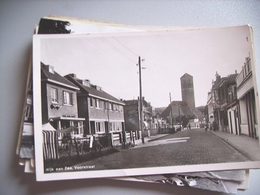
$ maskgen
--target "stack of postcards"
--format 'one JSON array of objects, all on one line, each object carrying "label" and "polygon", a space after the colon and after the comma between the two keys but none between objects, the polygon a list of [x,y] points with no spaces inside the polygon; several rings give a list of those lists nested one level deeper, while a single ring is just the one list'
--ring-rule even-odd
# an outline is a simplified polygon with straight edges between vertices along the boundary
[{"label": "stack of postcards", "polygon": [[106,178],[125,180],[136,182],[162,183],[162,185],[186,186],[208,190],[235,193],[248,188],[249,169],[260,168],[259,125],[259,103],[253,41],[253,28],[248,25],[222,28],[191,28],[132,26],[104,23],[60,17],[46,17],[41,19],[33,37],[32,59],[29,64],[26,96],[24,100],[24,108],[17,148],[17,154],[26,173],[35,173],[37,181],[77,179]]}]

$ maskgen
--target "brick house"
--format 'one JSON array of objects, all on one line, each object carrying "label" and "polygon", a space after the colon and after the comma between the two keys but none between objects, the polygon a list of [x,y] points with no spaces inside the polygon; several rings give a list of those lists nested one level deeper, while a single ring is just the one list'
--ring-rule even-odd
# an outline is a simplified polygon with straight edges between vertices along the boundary
[{"label": "brick house", "polygon": [[68,80],[54,71],[54,67],[52,66],[41,63],[41,79],[42,101],[42,121],[43,125],[49,123],[53,128],[59,132],[58,136],[61,140],[65,132],[70,133],[74,137],[83,137],[83,124],[84,118],[79,118],[78,115],[77,92],[80,89]]},{"label": "brick house", "polygon": [[76,86],[80,89],[77,93],[78,106],[78,110],[79,116],[85,118],[84,130],[84,134],[86,135],[90,134],[94,135],[98,137],[110,136],[112,141],[112,145],[122,144],[123,140],[123,134],[125,126],[124,117],[124,103],[118,99],[109,94],[103,90],[99,86],[91,84],[89,80],[84,80],[77,78],[75,74],[70,74],[65,76],[65,78],[72,82]]}]

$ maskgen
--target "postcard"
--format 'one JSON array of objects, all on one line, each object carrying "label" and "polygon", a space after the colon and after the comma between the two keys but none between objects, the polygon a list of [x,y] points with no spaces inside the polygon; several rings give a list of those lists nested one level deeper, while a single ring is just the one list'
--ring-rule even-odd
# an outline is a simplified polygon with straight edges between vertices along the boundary
[{"label": "postcard", "polygon": [[[35,35],[33,43],[33,87],[34,113],[36,176],[39,181],[47,180],[144,175],[230,169],[260,168],[259,155],[251,151],[259,151],[257,121],[259,112],[254,59],[252,49],[252,34],[249,26],[236,27],[152,32],[117,33],[78,35]],[[250,147],[245,148],[243,143],[247,143]]]}]

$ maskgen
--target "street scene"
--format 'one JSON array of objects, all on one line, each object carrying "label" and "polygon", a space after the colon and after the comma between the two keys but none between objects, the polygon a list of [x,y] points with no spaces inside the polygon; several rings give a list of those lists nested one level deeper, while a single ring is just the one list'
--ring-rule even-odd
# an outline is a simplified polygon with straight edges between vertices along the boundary
[{"label": "street scene", "polygon": [[[96,170],[104,170],[171,166],[256,161],[260,160],[259,136],[258,127],[258,107],[257,88],[254,82],[255,76],[250,44],[250,36],[248,28],[242,27],[237,29],[205,30],[186,31],[182,33],[170,32],[139,34],[124,36],[117,35],[100,37],[82,36],[71,38],[41,39],[40,56],[41,87],[42,119],[42,145],[37,145],[42,147],[45,173]],[[231,50],[237,51],[239,55],[222,56],[226,53],[223,49],[228,44]],[[198,45],[204,38],[208,39],[203,46]],[[238,47],[237,42],[241,42],[243,46]],[[201,49],[202,54],[197,52]]]}]

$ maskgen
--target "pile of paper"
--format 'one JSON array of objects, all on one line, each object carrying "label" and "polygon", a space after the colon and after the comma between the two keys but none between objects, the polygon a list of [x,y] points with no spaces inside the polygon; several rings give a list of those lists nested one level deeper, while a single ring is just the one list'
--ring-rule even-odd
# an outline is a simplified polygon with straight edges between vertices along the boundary
[{"label": "pile of paper", "polygon": [[246,26],[219,28],[195,28],[131,26],[90,21],[59,17],[44,17],[34,31],[32,58],[29,63],[26,97],[24,101],[24,107],[16,153],[19,157],[19,165],[24,166],[25,173],[36,173],[37,181],[91,178],[108,178],[140,182],[161,183],[165,185],[183,186],[221,192],[232,193],[248,188],[249,168],[260,168],[260,151],[258,140],[259,99],[257,94],[252,27]]}]

